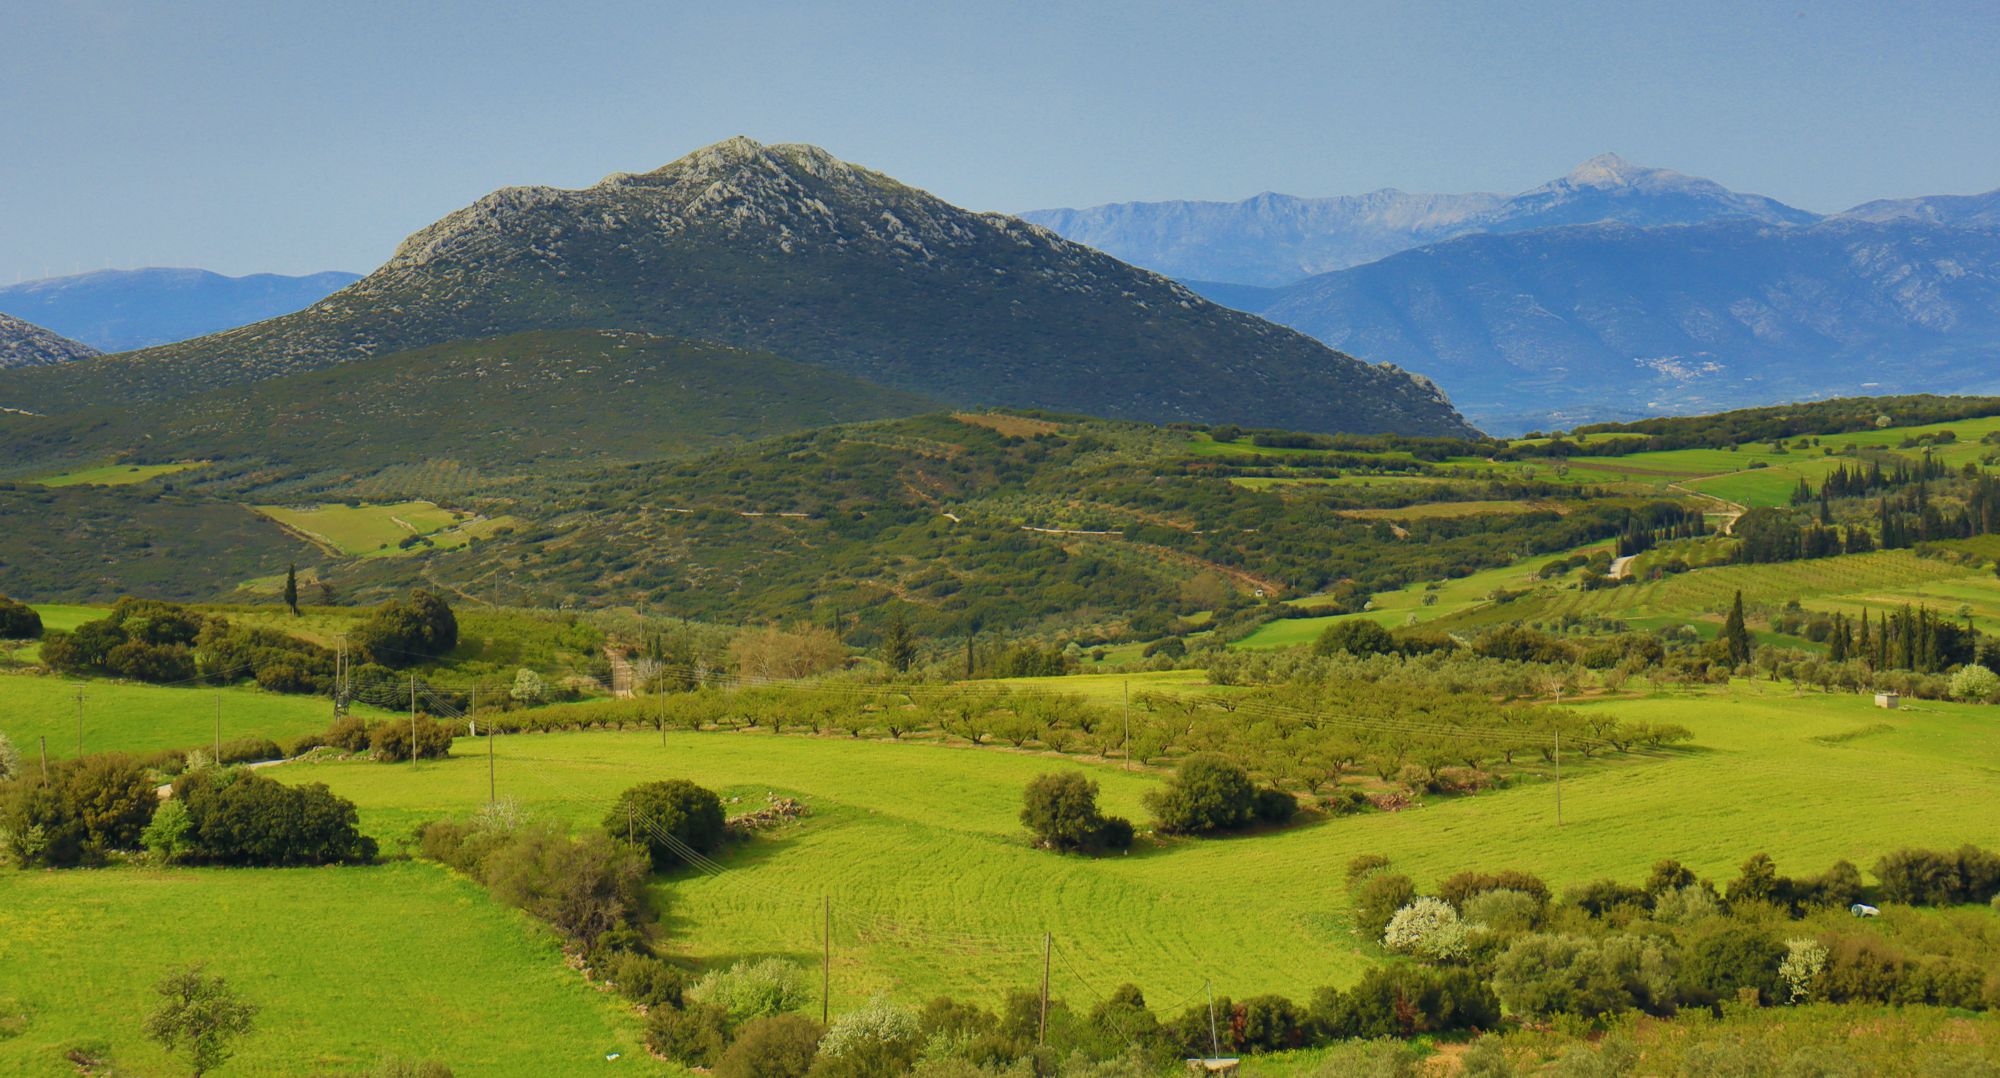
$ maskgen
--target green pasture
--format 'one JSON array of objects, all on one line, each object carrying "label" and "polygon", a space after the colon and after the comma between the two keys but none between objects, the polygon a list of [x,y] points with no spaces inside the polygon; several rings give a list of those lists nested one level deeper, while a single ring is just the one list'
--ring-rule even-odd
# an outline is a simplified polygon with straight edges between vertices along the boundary
[{"label": "green pasture", "polygon": [[1904,549],[1775,564],[1714,566],[1624,587],[1564,593],[1551,597],[1547,611],[1556,614],[1574,613],[1629,619],[1657,615],[1686,616],[1723,612],[1739,590],[1746,603],[1778,607],[1794,599],[1805,600],[1822,596],[1859,594],[1931,585],[1935,582],[1966,579],[1978,572],[1965,566],[1923,557]]},{"label": "green pasture", "polygon": [[84,485],[111,486],[131,485],[164,476],[205,466],[207,461],[190,461],[164,464],[110,464],[74,470],[31,480],[35,484],[47,487],[60,487]]},{"label": "green pasture", "polygon": [[401,862],[361,868],[0,871],[0,1013],[26,1016],[20,1034],[0,1037],[0,1073],[55,1078],[80,1073],[64,1055],[75,1046],[98,1045],[119,1074],[186,1074],[186,1059],[167,1056],[142,1034],[142,1021],[159,1001],[150,988],[169,968],[201,961],[260,1009],[255,1028],[220,1074],[358,1073],[391,1059],[444,1061],[461,1075],[664,1074],[641,1044],[642,1021],[615,995],[596,992],[564,964],[553,934],[435,865]]},{"label": "green pasture", "polygon": [[1471,516],[1517,514],[1550,510],[1559,508],[1555,503],[1531,501],[1519,499],[1487,499],[1481,500],[1425,502],[1397,508],[1372,508],[1343,510],[1340,515],[1360,519],[1397,520],[1454,518]]},{"label": "green pasture", "polygon": [[[1526,868],[1562,885],[1610,875],[1636,879],[1659,857],[1675,856],[1706,874],[1728,877],[1748,854],[1769,851],[1786,871],[1815,872],[1843,856],[1864,866],[1894,845],[1999,842],[2000,710],[1940,703],[1882,712],[1861,697],[1797,694],[1779,686],[1739,682],[1727,689],[1590,702],[1623,718],[1684,723],[1698,735],[1689,751],[1625,758],[1565,757],[1563,828],[1555,827],[1553,785],[1532,775],[1503,790],[1396,813],[1337,818],[1257,836],[1142,844],[1130,855],[1091,860],[1030,849],[1016,819],[1022,784],[1044,770],[1082,769],[1100,784],[1106,809],[1145,821],[1140,797],[1160,776],[1071,758],[916,742],[738,733],[591,733],[506,736],[493,745],[499,797],[585,825],[597,823],[618,791],[641,781],[683,776],[724,791],[740,812],[773,791],[805,799],[815,814],[801,825],[725,854],[721,876],[682,874],[658,884],[674,952],[705,964],[770,954],[811,961],[822,899],[833,901],[836,1007],[882,992],[913,1003],[941,991],[989,1000],[1038,977],[1042,932],[1058,940],[1057,993],[1091,1000],[1079,971],[1100,988],[1130,980],[1170,1011],[1212,981],[1218,994],[1305,993],[1318,984],[1350,981],[1378,955],[1350,932],[1339,870],[1355,853],[1386,853],[1425,887],[1460,868]],[[461,740],[452,759],[410,766],[349,762],[291,765],[272,772],[288,781],[323,781],[360,804],[369,830],[392,839],[426,817],[471,812],[488,799],[486,744]]]},{"label": "green pasture", "polygon": [[308,508],[270,505],[253,507],[256,511],[322,545],[351,556],[387,556],[405,552],[397,543],[410,536],[425,536],[453,526],[466,519],[465,513],[439,507],[429,501],[407,501],[398,503],[351,506],[332,503]]},{"label": "green pasture", "polygon": [[[331,720],[331,703],[324,697],[267,693],[252,686],[212,687],[169,687],[96,680],[80,682],[51,676],[0,674],[0,728],[29,762],[37,756],[41,738],[46,737],[51,759],[76,756],[78,732],[77,688],[81,683],[84,752],[120,751],[136,753],[213,744],[219,703],[223,738],[267,737],[280,742],[324,729]],[[383,714],[362,706],[363,713]]]}]

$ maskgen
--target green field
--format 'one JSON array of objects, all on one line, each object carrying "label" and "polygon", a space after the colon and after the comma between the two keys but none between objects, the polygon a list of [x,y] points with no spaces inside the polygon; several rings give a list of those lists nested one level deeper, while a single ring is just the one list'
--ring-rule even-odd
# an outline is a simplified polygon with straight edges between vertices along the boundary
[{"label": "green field", "polygon": [[[124,751],[136,753],[213,744],[219,700],[224,740],[263,736],[280,742],[324,729],[331,719],[331,704],[325,697],[268,693],[252,687],[166,687],[95,680],[83,683],[83,741],[85,752]],[[75,756],[77,747],[77,682],[50,676],[0,674],[0,727],[28,761],[38,755],[40,739],[46,736],[51,759]]]},{"label": "green field", "polygon": [[26,1014],[26,1028],[17,1036],[0,1036],[0,1073],[55,1077],[79,1073],[63,1054],[80,1043],[106,1045],[119,1074],[185,1074],[185,1059],[171,1060],[141,1034],[141,1021],[157,1002],[150,987],[169,967],[202,961],[263,1011],[223,1075],[355,1072],[391,1058],[443,1060],[462,1075],[657,1074],[667,1071],[648,1057],[640,1042],[640,1020],[615,996],[595,992],[565,966],[552,934],[435,865],[394,863],[366,868],[0,872],[0,1013]]},{"label": "green field", "polygon": [[42,477],[31,481],[45,487],[60,487],[84,485],[117,486],[136,484],[159,477],[206,466],[207,461],[190,461],[177,463],[140,465],[126,464],[112,464],[80,469]]},{"label": "green field", "polygon": [[[599,733],[509,736],[495,744],[500,796],[589,825],[599,820],[613,795],[639,781],[685,775],[753,805],[773,790],[804,798],[815,815],[799,827],[730,854],[721,877],[679,877],[660,884],[677,953],[706,964],[771,953],[810,959],[820,899],[835,903],[835,1002],[855,1003],[877,992],[916,1002],[940,991],[991,1000],[1007,988],[1033,983],[1044,930],[1100,986],[1130,979],[1166,1010],[1212,979],[1218,994],[1294,993],[1356,977],[1376,953],[1350,933],[1339,868],[1357,852],[1385,852],[1424,886],[1461,868],[1524,868],[1564,885],[1607,875],[1635,877],[1664,855],[1725,879],[1750,852],[1769,851],[1786,870],[1817,871],[1841,856],[1866,866],[1890,846],[2000,841],[2000,798],[1990,797],[2000,759],[1992,709],[1931,703],[1889,714],[1854,696],[1794,695],[1773,685],[1738,683],[1729,690],[1590,703],[1629,719],[1682,722],[1698,734],[1694,750],[1608,762],[1568,761],[1563,789],[1566,827],[1555,828],[1553,787],[1532,777],[1494,794],[1436,801],[1419,810],[1333,819],[1260,836],[1175,842],[1095,861],[1031,850],[1015,818],[1024,781],[1051,768],[1085,768],[1100,784],[1106,809],[1144,820],[1139,798],[1158,776],[1025,752],[760,733],[673,734]],[[453,759],[408,767],[355,762],[288,766],[272,773],[291,781],[322,781],[361,804],[366,827],[392,840],[426,817],[471,812],[488,798],[484,745],[462,741]],[[1086,990],[1059,974],[1058,992],[1087,999]]]},{"label": "green field", "polygon": [[429,501],[409,501],[390,504],[350,506],[334,504],[307,508],[267,505],[254,507],[257,511],[310,540],[343,555],[360,556],[394,555],[405,551],[397,545],[409,536],[424,536],[450,528],[468,519],[464,513],[439,507]]}]

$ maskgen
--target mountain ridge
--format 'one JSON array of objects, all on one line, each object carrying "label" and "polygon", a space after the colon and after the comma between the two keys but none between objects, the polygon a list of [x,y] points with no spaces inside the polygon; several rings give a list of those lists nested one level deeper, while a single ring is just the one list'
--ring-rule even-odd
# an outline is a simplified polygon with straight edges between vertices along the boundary
[{"label": "mountain ridge", "polygon": [[0,313],[0,371],[62,364],[93,358],[101,353],[84,343],[72,340],[42,326],[4,313]]},{"label": "mountain ridge", "polygon": [[166,400],[221,385],[328,367],[345,359],[533,329],[629,329],[764,351],[954,404],[1060,408],[1151,421],[1234,421],[1309,429],[1453,434],[1470,429],[1435,385],[1389,366],[1362,363],[1291,330],[1211,304],[1180,285],[1003,214],[975,214],[813,147],[763,145],[739,136],[644,173],[616,173],[588,188],[514,187],[494,192],[412,234],[382,268],[301,312],[192,341],[105,359],[70,374],[0,379],[0,405],[31,398],[56,411],[108,400]]},{"label": "mountain ridge", "polygon": [[195,267],[150,267],[132,270],[109,269],[0,287],[0,308],[108,353],[177,342],[249,324],[301,309],[359,279],[357,274],[333,271],[298,276],[264,273],[231,277]]},{"label": "mountain ridge", "polygon": [[1729,216],[1747,216],[1781,223],[1808,224],[1820,217],[1759,195],[1740,194],[1706,179],[1656,167],[1636,165],[1615,154],[1599,154],[1556,179],[1518,194],[1410,194],[1391,187],[1359,195],[1306,198],[1269,192],[1236,202],[1127,202],[1082,209],[1031,210],[1021,216],[1131,262],[1177,278],[1278,288],[1317,274],[1371,262],[1405,250],[1477,232],[1509,232],[1611,219],[1633,224],[1689,223]]}]

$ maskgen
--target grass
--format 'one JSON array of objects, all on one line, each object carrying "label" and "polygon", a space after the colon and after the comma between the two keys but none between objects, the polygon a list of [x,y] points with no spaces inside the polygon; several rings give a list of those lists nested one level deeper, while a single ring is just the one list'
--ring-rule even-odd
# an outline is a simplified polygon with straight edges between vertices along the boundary
[{"label": "grass", "polygon": [[1776,564],[1715,566],[1625,587],[1570,593],[1553,601],[1553,612],[1628,618],[1658,615],[1693,615],[1724,611],[1739,589],[1746,603],[1780,607],[1790,600],[1897,590],[1971,578],[1977,571],[1969,567],[1919,556],[1904,549]]},{"label": "grass", "polygon": [[[266,737],[280,741],[323,729],[331,720],[331,703],[323,697],[269,693],[250,687],[167,687],[104,681],[84,682],[83,744],[85,752],[122,751],[141,754],[162,749],[209,745],[214,741],[218,699],[221,703],[222,738]],[[56,677],[14,674],[0,676],[0,733],[6,733],[27,761],[37,758],[40,738],[46,737],[51,758],[73,757],[77,746],[76,682]],[[382,714],[362,706],[358,713]]]},{"label": "grass", "polygon": [[255,506],[256,511],[331,551],[350,556],[388,556],[407,552],[397,544],[412,536],[426,536],[466,521],[468,514],[441,508],[429,501],[408,501],[398,503],[351,506],[332,503],[308,508],[280,506]]},{"label": "grass", "polygon": [[141,483],[155,478],[205,466],[208,461],[186,461],[166,464],[110,464],[74,470],[30,480],[34,483],[46,487],[60,487],[86,485],[105,486],[120,486]]},{"label": "grass", "polygon": [[1397,508],[1374,508],[1341,510],[1339,515],[1360,519],[1392,520],[1441,519],[1483,515],[1516,514],[1550,510],[1563,511],[1566,507],[1550,502],[1515,499],[1490,499],[1484,500],[1425,502]]},{"label": "grass", "polygon": [[223,1074],[305,1074],[370,1068],[390,1057],[440,1060],[461,1074],[534,1076],[591,1072],[665,1074],[642,1049],[639,1020],[613,995],[596,993],[564,966],[553,935],[434,865],[393,863],[367,868],[155,871],[137,868],[0,874],[0,1008],[25,1012],[29,1021],[20,1036],[0,1037],[0,1073],[54,1077],[79,1073],[63,1054],[72,1044],[102,1043],[120,1074],[186,1073],[185,1058],[170,1058],[142,1036],[142,1019],[158,1003],[150,988],[171,966],[202,961],[262,1011]]},{"label": "grass", "polygon": [[1208,694],[1232,691],[1228,687],[1210,685],[1205,671],[1196,669],[1177,670],[1072,674],[1059,677],[1030,677],[988,680],[967,683],[974,688],[996,685],[1047,692],[1079,695],[1098,703],[1115,703],[1124,699],[1127,689],[1134,696],[1143,693]]},{"label": "grass", "polygon": [[[1995,710],[1942,703],[1885,713],[1860,697],[1793,694],[1770,684],[1739,683],[1727,689],[1588,703],[1626,718],[1684,723],[1698,735],[1693,751],[1602,761],[1566,760],[1563,828],[1554,827],[1552,787],[1532,776],[1490,795],[1440,800],[1410,811],[1333,819],[1257,836],[1144,845],[1127,856],[1090,860],[1031,850],[1017,821],[1021,785],[1039,772],[1079,768],[1099,783],[1106,810],[1145,820],[1141,797],[1160,777],[1070,758],[914,743],[738,733],[599,733],[511,736],[495,743],[500,796],[590,825],[619,791],[639,781],[688,776],[753,805],[771,790],[804,798],[815,813],[806,823],[728,854],[720,877],[679,876],[658,884],[676,953],[708,965],[769,953],[810,961],[822,895],[833,900],[836,1007],[882,992],[912,1003],[944,991],[989,1001],[1038,977],[1042,932],[1057,938],[1057,994],[1088,1002],[1092,989],[1129,980],[1170,1011],[1213,981],[1217,994],[1306,993],[1319,984],[1349,982],[1379,955],[1351,932],[1339,869],[1355,853],[1386,853],[1424,888],[1458,869],[1514,867],[1540,873],[1558,886],[1606,876],[1637,878],[1659,857],[1675,856],[1705,874],[1727,878],[1748,854],[1769,851],[1786,871],[1815,872],[1841,857],[1866,866],[1890,847],[2000,841],[2000,800],[1977,796],[2000,767]],[[462,741],[455,758],[411,767],[352,762],[283,767],[272,773],[291,781],[322,781],[361,804],[365,827],[392,838],[426,817],[470,812],[487,800],[487,764],[476,745]],[[1840,734],[1879,724],[1892,729],[1841,741]]]}]

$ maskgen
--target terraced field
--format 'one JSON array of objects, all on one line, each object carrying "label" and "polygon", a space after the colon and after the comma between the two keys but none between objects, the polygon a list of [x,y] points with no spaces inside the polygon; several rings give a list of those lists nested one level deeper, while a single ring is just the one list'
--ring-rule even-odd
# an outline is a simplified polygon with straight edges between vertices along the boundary
[{"label": "terraced field", "polygon": [[308,508],[284,506],[256,506],[255,510],[331,551],[347,556],[389,556],[405,552],[398,544],[411,536],[426,536],[466,521],[467,514],[438,507],[429,501],[408,501],[391,504],[350,506],[326,505]]}]

